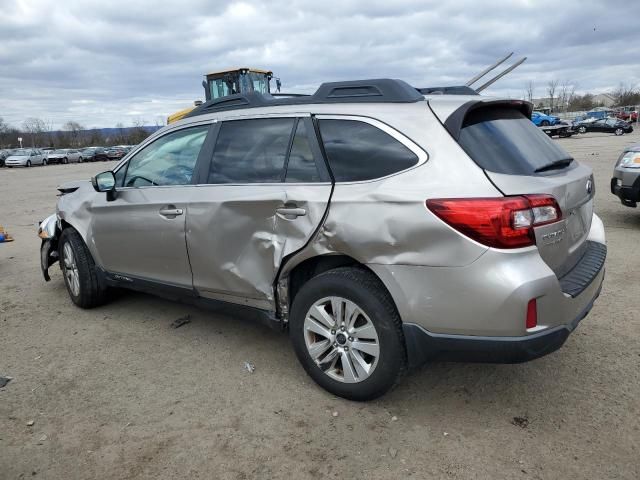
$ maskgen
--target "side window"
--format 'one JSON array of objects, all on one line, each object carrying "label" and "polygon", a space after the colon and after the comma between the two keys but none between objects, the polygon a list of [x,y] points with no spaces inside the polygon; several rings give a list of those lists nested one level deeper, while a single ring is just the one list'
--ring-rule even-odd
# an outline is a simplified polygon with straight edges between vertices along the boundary
[{"label": "side window", "polygon": [[190,184],[193,172],[200,150],[208,132],[209,125],[201,126],[183,129],[163,136],[152,142],[130,159],[123,184],[126,187],[177,185],[183,185]]},{"label": "side window", "polygon": [[282,178],[287,151],[295,118],[269,118],[265,119],[237,120],[227,121],[222,124],[216,143],[208,177],[208,183],[213,184],[244,183],[267,183],[280,182]]},{"label": "side window", "polygon": [[411,150],[390,135],[376,127],[362,121],[352,120],[320,119],[319,123],[320,131],[325,150],[335,181],[339,182],[368,180],[383,177],[404,170],[417,164],[419,159]]},{"label": "side window", "polygon": [[298,123],[289,158],[287,166],[286,178],[285,182],[318,182],[322,180],[316,164],[310,145],[306,127],[304,121],[300,120]]}]

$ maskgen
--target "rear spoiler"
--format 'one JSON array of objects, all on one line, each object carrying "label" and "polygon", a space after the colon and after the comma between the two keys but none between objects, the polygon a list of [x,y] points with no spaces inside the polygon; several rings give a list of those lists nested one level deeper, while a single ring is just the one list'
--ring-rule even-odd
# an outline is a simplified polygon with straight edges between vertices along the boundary
[{"label": "rear spoiler", "polygon": [[464,121],[468,114],[474,110],[488,108],[507,108],[521,111],[530,120],[533,109],[533,104],[527,101],[521,100],[490,100],[486,101],[478,100],[473,100],[463,104],[450,115],[444,123],[446,129],[456,141],[458,141]]}]

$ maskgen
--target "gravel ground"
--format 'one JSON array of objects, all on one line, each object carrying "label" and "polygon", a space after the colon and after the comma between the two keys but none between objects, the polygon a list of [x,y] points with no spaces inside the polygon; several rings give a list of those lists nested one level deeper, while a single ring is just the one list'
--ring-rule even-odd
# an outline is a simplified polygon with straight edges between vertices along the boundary
[{"label": "gravel ground", "polygon": [[[609,251],[604,289],[592,312],[558,352],[523,365],[430,364],[409,376],[397,389],[373,403],[353,403],[331,396],[311,382],[295,359],[286,336],[256,324],[137,293],[123,293],[107,306],[85,312],[71,305],[58,268],[52,269],[52,281],[45,284],[40,273],[35,223],[54,210],[56,184],[98,173],[111,164],[82,164],[0,170],[0,222],[16,237],[14,243],[0,244],[0,374],[14,377],[0,392],[0,480],[32,476],[54,479],[154,478],[260,479],[277,478],[441,478],[640,479],[640,256],[635,250],[640,239],[640,211],[624,207],[608,191],[613,164],[625,144],[640,140],[639,133],[618,137],[601,134],[586,134],[557,142],[595,170],[597,210],[607,227]],[[192,321],[177,329],[169,327],[174,320],[189,313]],[[244,368],[245,360],[255,365],[253,374]]]}]

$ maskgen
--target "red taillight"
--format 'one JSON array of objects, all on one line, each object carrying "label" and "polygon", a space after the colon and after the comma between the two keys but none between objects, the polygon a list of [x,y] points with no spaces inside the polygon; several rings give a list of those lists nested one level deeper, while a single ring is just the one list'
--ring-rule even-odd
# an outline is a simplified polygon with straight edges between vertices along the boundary
[{"label": "red taillight", "polygon": [[537,303],[536,299],[531,299],[528,303],[527,307],[526,318],[526,329],[530,329],[537,326]]},{"label": "red taillight", "polygon": [[467,198],[435,199],[427,200],[426,204],[429,210],[449,225],[469,237],[485,245],[496,248],[509,249],[535,245],[535,238],[533,227],[555,222],[562,218],[561,211],[554,197],[547,195],[528,195],[522,196],[487,198]]}]

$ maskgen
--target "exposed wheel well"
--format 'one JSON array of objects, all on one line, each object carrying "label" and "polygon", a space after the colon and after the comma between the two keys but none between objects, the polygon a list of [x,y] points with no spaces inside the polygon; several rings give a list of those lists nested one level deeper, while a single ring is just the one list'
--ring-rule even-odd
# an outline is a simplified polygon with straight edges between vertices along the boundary
[{"label": "exposed wheel well", "polygon": [[326,271],[343,266],[362,265],[351,257],[344,255],[324,255],[310,258],[300,263],[289,272],[289,286],[288,291],[289,295],[289,304],[291,305],[296,295],[302,286],[310,279]]},{"label": "exposed wheel well", "polygon": [[339,254],[333,255],[323,255],[310,258],[300,263],[289,272],[288,276],[289,280],[288,285],[288,301],[289,307],[293,304],[294,298],[303,285],[312,278],[324,272],[345,266],[358,267],[371,273],[377,278],[386,290],[385,285],[371,269],[350,256]]}]

